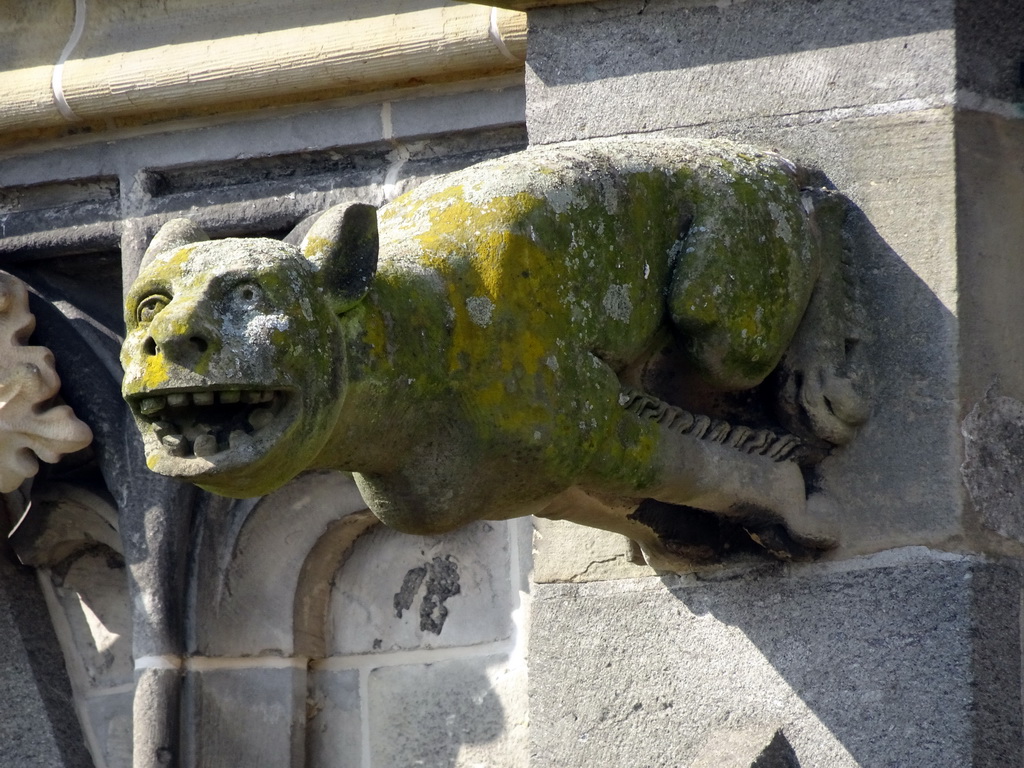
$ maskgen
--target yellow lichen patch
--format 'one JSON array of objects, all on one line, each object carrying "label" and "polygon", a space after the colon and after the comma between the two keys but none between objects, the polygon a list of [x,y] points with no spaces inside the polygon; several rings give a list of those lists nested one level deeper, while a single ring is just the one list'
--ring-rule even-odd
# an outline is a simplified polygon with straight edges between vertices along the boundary
[{"label": "yellow lichen patch", "polygon": [[143,362],[141,374],[136,378],[142,391],[159,389],[170,381],[171,376],[167,369],[163,358],[155,356],[147,356]]},{"label": "yellow lichen patch", "polygon": [[305,241],[305,256],[311,260],[316,260],[321,258],[333,248],[335,244],[332,240],[324,237],[308,236]]}]

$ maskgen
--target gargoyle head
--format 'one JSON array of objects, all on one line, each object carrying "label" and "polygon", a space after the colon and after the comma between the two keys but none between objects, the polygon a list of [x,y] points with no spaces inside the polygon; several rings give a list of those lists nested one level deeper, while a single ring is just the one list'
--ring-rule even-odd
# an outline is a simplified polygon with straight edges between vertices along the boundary
[{"label": "gargoyle head", "polygon": [[311,465],[330,434],[342,402],[345,370],[338,316],[352,308],[366,295],[375,274],[377,257],[376,211],[371,205],[351,204],[328,209],[316,222],[299,246],[262,238],[211,240],[188,220],[178,218],[164,225],[151,243],[125,304],[127,333],[120,357],[125,371],[122,392],[142,433],[149,467],[160,474],[185,478],[205,489],[228,496],[251,496],[271,491]]}]

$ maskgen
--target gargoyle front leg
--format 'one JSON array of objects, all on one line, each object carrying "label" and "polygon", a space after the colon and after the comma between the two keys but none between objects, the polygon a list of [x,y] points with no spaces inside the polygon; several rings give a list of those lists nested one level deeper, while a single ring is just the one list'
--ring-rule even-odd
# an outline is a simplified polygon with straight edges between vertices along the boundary
[{"label": "gargoyle front leg", "polygon": [[857,304],[852,297],[845,260],[842,227],[850,203],[838,194],[825,190],[814,190],[807,193],[814,206],[814,215],[821,247],[821,270],[807,309],[794,337],[776,372],[779,416],[786,428],[823,449],[848,443],[868,416],[867,402],[863,392],[866,378],[853,359],[861,324],[855,316]]}]

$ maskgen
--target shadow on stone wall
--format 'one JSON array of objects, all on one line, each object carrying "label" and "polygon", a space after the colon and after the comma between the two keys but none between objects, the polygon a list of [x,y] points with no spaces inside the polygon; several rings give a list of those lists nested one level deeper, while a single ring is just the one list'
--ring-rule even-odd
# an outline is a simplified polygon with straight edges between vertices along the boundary
[{"label": "shadow on stone wall", "polygon": [[[685,641],[701,676],[722,674],[713,690],[693,690],[711,710],[739,712],[777,709],[802,763],[809,765],[972,765],[971,734],[988,742],[991,765],[1011,764],[1021,758],[1013,730],[1020,721],[1019,680],[1016,574],[1008,569],[995,578],[1006,582],[1006,592],[989,593],[990,606],[979,605],[970,582],[979,580],[971,563],[898,562],[889,567],[769,566],[684,587],[677,578],[665,578],[666,585],[685,610],[678,631],[693,630]],[[861,212],[855,211],[848,221],[857,288],[869,329],[863,344],[874,378],[873,415],[853,443],[822,464],[816,482],[837,501],[841,512],[841,555],[944,540],[961,525],[959,507],[959,438],[948,429],[957,422],[956,319],[921,278],[890,247]],[[996,635],[1009,641],[1005,646],[978,651],[975,642],[981,623],[1001,626]],[[1000,669],[1006,686],[997,694],[990,673],[979,675],[976,669]]]},{"label": "shadow on stone wall", "polygon": [[882,765],[1012,765],[1020,761],[1019,574],[1011,569],[948,557],[951,562],[911,562],[847,571],[776,567],[758,576],[748,573],[732,581],[683,586],[667,579],[671,594],[689,613],[676,628],[692,630],[684,642],[692,651],[691,664],[700,667],[698,688],[692,691],[710,711],[738,714],[737,724],[752,713],[775,710],[803,764],[839,766]]}]

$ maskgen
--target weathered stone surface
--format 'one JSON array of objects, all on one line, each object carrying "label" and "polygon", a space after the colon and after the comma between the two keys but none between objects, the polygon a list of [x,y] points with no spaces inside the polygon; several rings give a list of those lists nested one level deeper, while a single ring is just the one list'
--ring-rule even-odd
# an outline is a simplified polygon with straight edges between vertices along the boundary
[{"label": "weathered stone surface", "polygon": [[1024,79],[1021,72],[1021,52],[1024,48],[1024,16],[1013,7],[1000,0],[978,0],[970,3],[959,2],[955,3],[957,87],[962,90],[961,97],[979,95],[1012,103],[1019,102],[1024,94]]},{"label": "weathered stone surface", "polygon": [[359,687],[359,671],[351,669],[338,670],[314,668],[310,673],[307,713],[308,718],[306,734],[307,765],[329,768],[363,768],[363,757],[361,703]]},{"label": "weathered stone surface", "polygon": [[191,702],[185,713],[187,725],[183,730],[183,764],[208,768],[236,768],[243,765],[258,766],[287,766],[300,764],[304,748],[306,709],[306,670],[284,660],[281,668],[240,667],[187,672],[184,679],[187,701]]},{"label": "weathered stone surface", "polygon": [[782,731],[770,726],[753,727],[734,729],[724,728],[711,734],[707,743],[689,768],[800,768],[796,755]]},{"label": "weathered stone surface", "polygon": [[495,85],[504,86],[492,90],[436,95],[428,98],[400,100],[389,103],[390,125],[384,125],[385,138],[402,137],[408,140],[419,136],[442,135],[477,129],[485,126],[520,125],[525,111],[525,96],[520,84],[509,86],[499,80]]},{"label": "weathered stone surface", "polygon": [[118,245],[121,226],[120,187],[117,177],[102,178],[20,186],[0,186],[0,230],[5,234],[0,240],[0,253],[9,258],[27,254],[55,256],[62,255],[76,255],[83,251],[115,250]]},{"label": "weathered stone surface", "polygon": [[61,569],[60,574],[46,573],[53,583],[54,591],[67,623],[72,645],[67,652],[75,655],[84,675],[83,687],[90,691],[133,684],[133,670],[131,647],[131,622],[126,573],[121,558],[103,547],[97,551],[85,552]]},{"label": "weathered stone surface", "polygon": [[982,525],[1003,536],[1024,541],[1024,520],[1021,516],[1022,479],[1024,475],[1024,403],[1015,399],[990,393],[973,408],[962,423],[965,451],[964,463],[961,470],[963,481],[971,501],[980,514]]},{"label": "weathered stone surface", "polygon": [[956,116],[958,185],[958,234],[961,292],[958,313],[962,337],[963,374],[961,378],[961,429],[964,439],[963,479],[979,526],[979,543],[992,540],[992,533],[1004,540],[1024,541],[1020,499],[1024,493],[1019,465],[1022,458],[1021,429],[1024,377],[1019,329],[1024,322],[1024,277],[1020,268],[1020,244],[1024,239],[1024,219],[1020,215],[1019,200],[1024,199],[1024,166],[1010,160],[1024,154],[1024,121],[980,112],[961,112]]},{"label": "weathered stone surface", "polygon": [[524,768],[528,765],[523,680],[525,669],[511,666],[506,656],[486,656],[433,663],[380,668],[370,673],[369,684],[370,747],[372,764],[384,766],[415,765],[462,768],[483,764],[493,768]]},{"label": "weathered stone surface", "polygon": [[636,766],[689,765],[717,731],[778,723],[802,765],[850,768],[867,765],[991,766],[1016,764],[1022,759],[1019,630],[1020,575],[1014,569],[951,556],[935,558],[919,550],[905,550],[843,567],[813,566],[734,574],[712,582],[689,579],[619,581],[600,584],[539,586],[534,597],[530,666],[531,732],[534,766],[597,765]]},{"label": "weathered stone surface", "polygon": [[532,10],[527,72],[527,117],[532,144],[778,115],[789,115],[909,100],[939,104],[952,96],[955,81],[952,3],[947,0],[926,0],[894,9],[884,0],[850,3],[831,1],[813,5],[788,3],[712,5],[673,0],[655,3],[627,0],[591,8]]},{"label": "weathered stone surface", "polygon": [[962,395],[964,416],[993,389],[1000,394],[1024,401],[1024,368],[1021,364],[1020,329],[1024,324],[1024,274],[1020,268],[1021,244],[1024,240],[1024,218],[1020,214],[1019,200],[1024,199],[1024,167],[1013,159],[1024,155],[1024,119],[1012,119],[1008,116],[977,111],[959,111],[954,118],[956,133],[957,202],[960,296],[958,316],[965,342],[960,348],[963,358]]},{"label": "weathered stone surface", "polygon": [[224,501],[219,507],[208,511],[204,534],[197,545],[195,626],[190,639],[190,651],[208,656],[228,657],[322,653],[328,586],[347,547],[372,521],[360,519],[355,527],[346,524],[366,508],[349,476],[331,472],[309,473],[253,504]]},{"label": "weathered stone surface", "polygon": [[479,522],[454,533],[432,537],[411,537],[380,527],[360,539],[337,577],[330,605],[329,653],[337,655],[473,645],[507,639],[512,631],[508,522]]},{"label": "weathered stone surface", "polygon": [[632,562],[630,542],[624,536],[563,521],[534,518],[535,533],[533,540],[533,569],[532,578],[535,583],[597,581],[654,575],[650,567]]},{"label": "weathered stone surface", "polygon": [[0,722],[0,763],[21,768],[91,768],[94,764],[86,747],[73,705],[63,659],[35,580],[29,571],[15,564],[9,549],[4,544],[0,549],[0,675],[3,693],[2,715]]},{"label": "weathered stone surface", "polygon": [[102,761],[96,760],[97,765],[103,764],[108,768],[133,768],[132,755],[132,740],[133,730],[132,715],[134,690],[130,690],[91,696],[87,701],[87,710],[88,726]]},{"label": "weathered stone surface", "polygon": [[51,618],[61,630],[60,635],[76,705],[87,740],[95,754],[97,764],[112,768],[132,768],[132,720],[134,685],[132,649],[132,624],[127,579],[123,560],[120,555],[103,546],[94,545],[69,557],[56,568],[39,570],[46,589],[52,590]]}]

